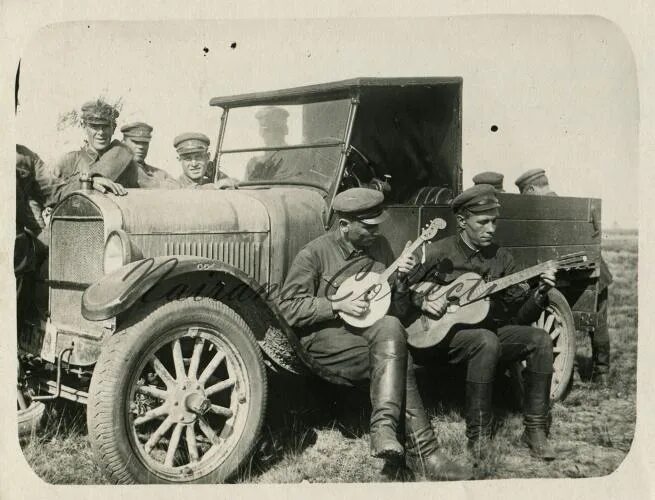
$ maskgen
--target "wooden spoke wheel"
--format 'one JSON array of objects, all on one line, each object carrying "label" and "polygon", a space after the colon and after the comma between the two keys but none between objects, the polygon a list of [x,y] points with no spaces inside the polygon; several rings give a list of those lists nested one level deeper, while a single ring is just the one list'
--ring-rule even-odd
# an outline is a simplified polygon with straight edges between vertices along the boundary
[{"label": "wooden spoke wheel", "polygon": [[[550,336],[553,343],[553,376],[551,386],[551,400],[556,401],[562,400],[566,397],[572,381],[576,349],[575,336],[576,332],[573,314],[567,301],[563,294],[554,288],[548,292],[549,304],[532,326],[544,329]],[[522,400],[524,388],[522,377],[522,372],[525,367],[525,361],[509,368],[516,386],[515,390],[518,398]]]},{"label": "wooden spoke wheel", "polygon": [[248,458],[258,438],[263,420],[266,397],[266,377],[260,351],[251,331],[237,314],[222,303],[209,299],[194,299],[164,305],[126,329],[114,335],[100,357],[90,387],[88,416],[90,437],[95,451],[110,478],[118,483],[187,482],[221,482],[229,478]]},{"label": "wooden spoke wheel", "polygon": [[556,401],[564,399],[572,380],[574,366],[576,346],[575,339],[575,325],[572,312],[566,299],[557,289],[549,290],[549,305],[533,326],[544,329],[550,336],[553,343],[553,377],[551,385],[551,399]]}]

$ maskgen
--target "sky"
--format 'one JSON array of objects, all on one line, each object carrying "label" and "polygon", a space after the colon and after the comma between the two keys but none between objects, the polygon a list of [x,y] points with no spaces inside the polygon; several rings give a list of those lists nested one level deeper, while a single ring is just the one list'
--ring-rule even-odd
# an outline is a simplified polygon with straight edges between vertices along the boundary
[{"label": "sky", "polygon": [[59,116],[100,95],[123,101],[118,126],[131,121],[146,121],[155,128],[147,162],[177,175],[181,172],[172,143],[177,134],[188,131],[205,132],[215,144],[221,110],[208,105],[211,97],[326,82],[361,76],[461,76],[463,80],[463,149],[464,187],[470,186],[472,176],[487,169],[504,173],[506,191],[515,192],[514,179],[529,168],[545,168],[554,190],[561,195],[603,198],[603,226],[637,227],[639,101],[635,64],[631,49],[618,27],[599,17],[470,16],[418,20],[364,19],[131,22],[87,22],[50,25],[37,32],[22,55],[16,138],[49,162],[83,144],[80,128],[57,129]]}]

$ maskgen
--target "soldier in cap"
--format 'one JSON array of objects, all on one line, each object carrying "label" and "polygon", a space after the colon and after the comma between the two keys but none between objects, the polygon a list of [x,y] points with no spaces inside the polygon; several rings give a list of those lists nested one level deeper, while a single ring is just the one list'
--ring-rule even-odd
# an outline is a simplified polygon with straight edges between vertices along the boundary
[{"label": "soldier in cap", "polygon": [[[527,364],[525,372],[524,431],[523,438],[533,456],[546,460],[554,460],[555,454],[547,439],[550,391],[553,368],[552,342],[546,331],[528,325],[537,319],[548,303],[547,292],[555,283],[554,271],[541,274],[537,288],[533,290],[526,284],[517,285],[493,296],[490,317],[479,325],[456,327],[435,347],[415,353],[415,360],[424,365],[447,362],[453,364],[466,363],[466,379],[465,416],[469,450],[476,460],[485,456],[492,429],[492,383],[499,363],[525,360]],[[466,272],[474,272],[482,276],[485,281],[492,281],[517,271],[511,253],[493,243],[500,206],[493,187],[489,185],[477,185],[466,190],[453,200],[452,207],[456,217],[459,233],[435,242],[427,248],[424,261],[412,278],[412,282],[423,280],[443,285],[449,283]],[[425,313],[437,320],[444,315],[448,304],[445,296],[435,299],[425,294],[421,295],[413,294],[412,302]]]},{"label": "soldier in cap", "polygon": [[191,132],[181,134],[175,137],[174,144],[184,173],[179,177],[178,182],[182,188],[192,188],[203,187],[220,189],[237,186],[239,182],[219,171],[217,183],[212,180],[208,175],[210,163],[208,148],[211,141],[205,134],[200,133]]},{"label": "soldier in cap", "polygon": [[178,183],[184,188],[193,188],[213,182],[207,175],[208,164],[210,159],[208,149],[211,140],[203,133],[182,133],[175,137],[173,144],[178,154],[178,160],[180,161],[183,171],[182,175],[178,179]]},{"label": "soldier in cap", "polygon": [[503,185],[504,176],[503,174],[491,171],[486,171],[488,172],[483,172],[476,175],[472,178],[474,185],[485,184],[491,185],[495,188],[497,192],[504,192]]},{"label": "soldier in cap", "polygon": [[[609,381],[610,361],[610,343],[609,334],[606,321],[599,321],[599,327],[594,330],[591,337],[592,351],[592,381],[606,386]],[[558,195],[551,189],[544,169],[532,169],[519,176],[515,182],[521,194],[529,195],[556,196]],[[612,281],[612,276],[607,265],[601,256],[600,269],[600,282],[606,286]],[[606,302],[602,310],[599,311],[600,315],[607,315]]]},{"label": "soldier in cap", "polygon": [[[246,166],[246,180],[250,181],[263,180],[284,180],[298,173],[298,169],[306,158],[306,152],[298,150],[274,150],[267,151],[262,155],[251,158]],[[259,132],[265,147],[271,148],[287,146],[286,137],[288,133],[288,119],[289,113],[283,107],[269,106],[256,111],[255,116],[259,124]]]},{"label": "soldier in cap", "polygon": [[180,187],[176,180],[165,171],[147,164],[145,160],[147,156],[152,135],[153,127],[143,122],[134,122],[122,126],[120,130],[123,134],[123,142],[134,152],[134,159],[138,166],[138,181],[139,187],[144,188],[174,189]]},{"label": "soldier in cap", "polygon": [[[329,378],[352,383],[369,381],[372,408],[370,430],[370,447],[372,456],[388,459],[400,458],[406,450],[407,465],[415,471],[437,480],[470,479],[470,470],[451,462],[439,452],[430,421],[426,415],[415,382],[412,360],[407,351],[406,333],[398,317],[386,315],[368,328],[358,329],[345,324],[337,315],[340,310],[359,317],[370,306],[364,298],[352,296],[341,300],[334,296],[340,284],[348,277],[363,271],[381,272],[394,260],[388,241],[379,237],[378,225],[388,216],[381,206],[385,196],[379,191],[363,188],[352,188],[338,194],[334,200],[334,208],[339,218],[336,229],[312,241],[302,248],[291,265],[278,304],[286,320],[298,332],[303,346],[321,370],[327,372]],[[408,308],[407,273],[417,264],[413,255],[403,255],[394,280],[391,312],[400,315]],[[406,448],[398,441],[404,423],[406,435]]]},{"label": "soldier in cap", "polygon": [[558,196],[555,192],[551,190],[545,170],[536,168],[527,171],[517,178],[515,182],[521,194],[548,196]]},{"label": "soldier in cap", "polygon": [[81,120],[85,135],[85,143],[80,150],[70,152],[53,165],[53,173],[57,181],[47,205],[55,205],[66,193],[79,189],[79,178],[82,173],[90,176],[93,182],[93,187],[103,192],[109,191],[116,195],[126,195],[125,187],[138,187],[137,170],[136,164],[133,160],[133,154],[129,147],[112,138],[116,125],[116,119],[120,113],[115,107],[99,99],[83,103],[81,110]]}]

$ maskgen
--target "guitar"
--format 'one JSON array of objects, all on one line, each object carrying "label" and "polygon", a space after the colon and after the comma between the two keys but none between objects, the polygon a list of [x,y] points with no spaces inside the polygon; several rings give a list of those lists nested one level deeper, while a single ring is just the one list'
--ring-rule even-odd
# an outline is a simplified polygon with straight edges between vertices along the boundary
[{"label": "guitar", "polygon": [[[343,321],[354,327],[367,328],[386,315],[391,303],[391,290],[388,281],[392,274],[397,270],[400,257],[382,273],[369,272],[356,274],[346,279],[339,287],[331,299],[335,302],[341,300],[351,300],[355,298],[362,298],[369,302],[369,308],[360,316],[351,315],[342,311],[338,313]],[[414,252],[420,245],[434,238],[439,230],[446,227],[446,223],[443,219],[435,218],[425,227],[418,238],[407,248],[403,251],[403,255]]]},{"label": "guitar", "polygon": [[480,323],[487,317],[490,307],[490,296],[529,279],[540,275],[549,270],[571,269],[585,265],[588,259],[584,252],[577,252],[544,262],[509,275],[487,283],[477,273],[469,272],[462,275],[449,284],[441,286],[432,282],[423,282],[411,287],[414,293],[422,294],[425,300],[436,300],[445,296],[447,300],[447,311],[439,320],[424,312],[407,328],[409,345],[418,348],[427,348],[438,344],[449,332],[453,326],[458,324],[469,325]]}]

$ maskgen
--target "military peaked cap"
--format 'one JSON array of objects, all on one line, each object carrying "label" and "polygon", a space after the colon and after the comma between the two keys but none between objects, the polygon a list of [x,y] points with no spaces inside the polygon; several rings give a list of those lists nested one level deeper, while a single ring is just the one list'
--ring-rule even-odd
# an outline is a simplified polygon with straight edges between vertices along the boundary
[{"label": "military peaked cap", "polygon": [[196,133],[190,132],[181,134],[175,137],[174,142],[174,146],[179,154],[198,152],[206,152],[210,143],[210,139],[205,135],[201,133]]},{"label": "military peaked cap", "polygon": [[354,217],[366,224],[378,224],[384,221],[388,216],[382,206],[384,199],[382,192],[376,190],[365,188],[351,188],[340,193],[335,197],[333,205],[334,210],[339,214]]},{"label": "military peaked cap", "polygon": [[152,135],[153,127],[143,122],[134,122],[122,126],[120,130],[123,134],[125,138],[128,138],[134,141],[141,142],[150,142]]},{"label": "military peaked cap", "polygon": [[516,179],[515,183],[520,190],[523,190],[523,187],[529,184],[539,178],[545,175],[545,170],[537,168],[533,169],[527,171],[520,176]]},{"label": "military peaked cap", "polygon": [[452,208],[454,212],[459,212],[462,208],[474,213],[482,212],[500,207],[501,206],[495,195],[496,192],[493,186],[486,184],[479,184],[465,190],[452,201]]},{"label": "military peaked cap", "polygon": [[269,106],[259,110],[255,114],[255,118],[260,122],[260,126],[265,128],[272,127],[278,127],[286,125],[286,122],[289,115],[288,111],[284,108],[273,106]]},{"label": "military peaked cap", "polygon": [[498,190],[503,191],[503,185],[504,175],[500,173],[489,171],[483,172],[476,175],[472,178],[474,184],[487,184],[491,185]]}]

